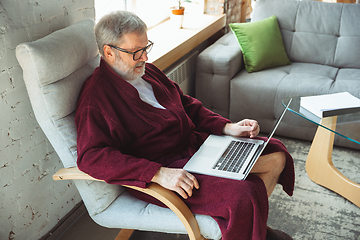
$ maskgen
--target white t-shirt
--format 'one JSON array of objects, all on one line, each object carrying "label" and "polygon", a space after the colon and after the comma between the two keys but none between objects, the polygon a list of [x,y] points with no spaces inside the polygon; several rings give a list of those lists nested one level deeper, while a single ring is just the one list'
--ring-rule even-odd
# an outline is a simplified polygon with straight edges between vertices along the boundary
[{"label": "white t-shirt", "polygon": [[135,80],[127,81],[127,82],[134,86],[137,90],[139,94],[141,100],[157,108],[164,109],[165,109],[157,100],[155,97],[151,84],[150,84],[141,78],[139,78]]}]

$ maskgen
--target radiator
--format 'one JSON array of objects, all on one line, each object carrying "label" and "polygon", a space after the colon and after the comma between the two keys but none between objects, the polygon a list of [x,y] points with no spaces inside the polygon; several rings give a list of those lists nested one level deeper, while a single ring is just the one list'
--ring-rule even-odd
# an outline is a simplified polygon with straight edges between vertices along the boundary
[{"label": "radiator", "polygon": [[166,73],[167,77],[178,84],[184,93],[184,94],[189,95],[194,95],[195,87],[195,83],[196,65],[197,57],[199,53],[198,50],[191,54],[191,55],[171,69],[171,70]]}]

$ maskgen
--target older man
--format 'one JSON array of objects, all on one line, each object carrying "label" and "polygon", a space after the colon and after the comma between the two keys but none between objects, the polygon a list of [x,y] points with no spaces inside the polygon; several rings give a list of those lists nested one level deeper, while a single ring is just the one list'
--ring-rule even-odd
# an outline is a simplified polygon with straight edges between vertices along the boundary
[{"label": "older man", "polygon": [[[276,184],[280,183],[288,194],[292,195],[294,183],[293,161],[283,144],[275,139],[271,141],[245,181],[231,180],[186,172],[182,168],[203,142],[209,134],[256,137],[261,129],[255,120],[245,119],[235,124],[205,108],[197,99],[184,95],[178,85],[171,81],[155,65],[145,62],[153,44],[147,37],[147,28],[144,22],[135,15],[128,12],[116,12],[103,17],[95,28],[96,39],[102,59],[99,66],[85,83],[79,99],[75,118],[78,135],[78,168],[94,177],[112,184],[124,184],[145,187],[147,183],[155,182],[177,193],[182,197],[193,213],[210,215],[218,222],[224,240],[237,239],[277,239],[281,235],[286,239],[292,239],[281,232],[266,227],[268,211],[268,197],[274,189]],[[135,196],[143,200],[160,205],[157,201],[138,192],[129,191]]]}]

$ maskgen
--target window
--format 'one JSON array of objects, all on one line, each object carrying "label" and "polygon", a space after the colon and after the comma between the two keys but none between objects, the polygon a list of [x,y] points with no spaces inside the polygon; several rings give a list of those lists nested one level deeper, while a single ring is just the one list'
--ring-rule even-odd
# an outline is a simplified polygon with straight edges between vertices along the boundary
[{"label": "window", "polygon": [[126,0],[96,0],[94,1],[95,9],[95,21],[96,23],[105,15],[113,11],[120,10],[126,10]]},{"label": "window", "polygon": [[125,10],[134,12],[147,24],[148,28],[150,28],[155,25],[169,18],[169,14],[170,12],[169,8],[172,1],[166,0],[95,0],[95,19],[97,23],[101,18],[101,17],[113,11],[121,10]]},{"label": "window", "polygon": [[129,9],[127,10],[135,12],[147,25],[149,29],[150,28],[163,21],[169,18],[170,10],[170,5],[171,1],[167,0],[132,0],[132,8],[134,9]]}]

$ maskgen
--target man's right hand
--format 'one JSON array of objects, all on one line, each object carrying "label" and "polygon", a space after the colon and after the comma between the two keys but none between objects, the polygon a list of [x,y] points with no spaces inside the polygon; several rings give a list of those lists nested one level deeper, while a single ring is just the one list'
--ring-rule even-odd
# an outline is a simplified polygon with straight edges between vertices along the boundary
[{"label": "man's right hand", "polygon": [[175,169],[171,168],[161,167],[154,176],[152,180],[151,181],[157,183],[165,188],[169,189],[176,192],[180,195],[185,199],[192,196],[192,192],[194,187],[199,190],[199,184],[195,177],[193,175],[186,171],[182,169]]}]

